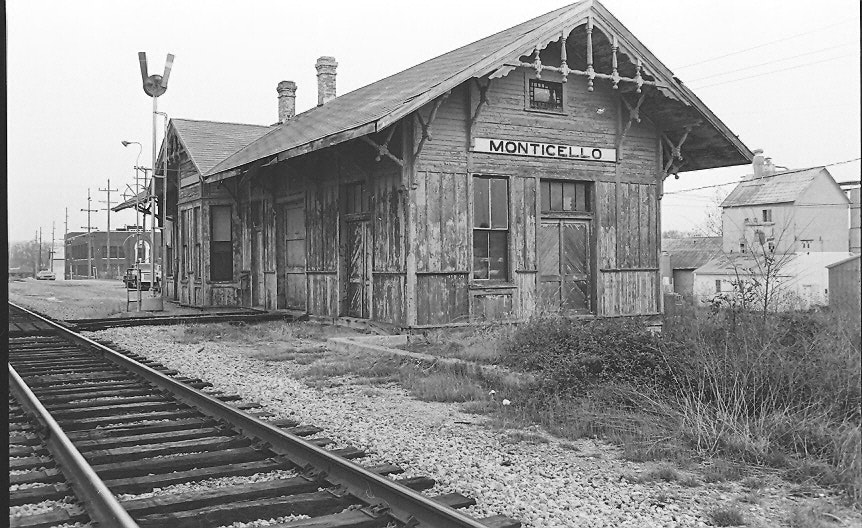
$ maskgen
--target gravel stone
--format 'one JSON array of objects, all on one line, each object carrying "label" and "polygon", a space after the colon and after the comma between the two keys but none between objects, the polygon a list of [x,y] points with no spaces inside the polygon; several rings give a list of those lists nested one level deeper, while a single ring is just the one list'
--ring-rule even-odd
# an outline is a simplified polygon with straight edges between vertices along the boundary
[{"label": "gravel stone", "polygon": [[[647,473],[658,464],[627,462],[620,457],[620,449],[591,439],[561,440],[534,427],[528,431],[542,436],[546,442],[518,441],[517,430],[496,429],[483,425],[486,418],[462,412],[458,404],[417,401],[396,384],[376,384],[370,387],[347,375],[331,379],[331,386],[308,385],[290,375],[303,367],[289,361],[267,361],[248,357],[248,346],[220,342],[176,343],[162,327],[115,328],[93,333],[96,338],[108,340],[179,371],[182,375],[200,378],[215,384],[214,389],[262,404],[276,418],[288,418],[325,429],[321,435],[334,439],[339,447],[349,445],[370,451],[358,464],[396,463],[406,471],[397,478],[426,475],[438,482],[426,495],[456,492],[475,498],[478,503],[465,511],[476,517],[503,514],[520,520],[526,528],[565,527],[690,527],[707,526],[707,512],[717,507],[749,509],[735,500],[745,491],[737,482],[727,489],[709,483],[692,489],[675,482],[629,482],[623,477]],[[749,526],[765,528],[785,524],[788,513],[800,500],[789,495],[786,484],[763,496],[764,507],[747,510]],[[230,528],[265,525],[239,523]],[[268,343],[259,343],[256,350],[266,350]],[[858,523],[858,513],[849,518]]]}]

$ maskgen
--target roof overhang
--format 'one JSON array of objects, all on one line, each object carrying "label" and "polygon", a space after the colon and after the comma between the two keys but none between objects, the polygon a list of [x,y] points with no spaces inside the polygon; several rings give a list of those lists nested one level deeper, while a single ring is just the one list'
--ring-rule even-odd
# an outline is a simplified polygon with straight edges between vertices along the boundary
[{"label": "roof overhang", "polygon": [[[279,150],[280,146],[265,144],[275,141],[277,129],[250,144],[262,144],[257,159],[249,160],[240,155],[244,148],[224,160],[203,176],[205,181],[214,182],[237,176],[270,161],[272,156],[279,162],[368,134],[383,130],[473,78],[505,75],[515,67],[524,65],[519,58],[571,34],[575,29],[588,25],[605,34],[608,42],[615,41],[621,53],[638,61],[650,86],[645,88],[643,112],[661,131],[668,161],[665,172],[674,173],[750,163],[754,155],[709,108],[644,46],[598,0],[588,0],[574,5],[561,15],[521,35],[495,51],[479,57],[476,61],[382,114],[361,124],[320,135],[313,140]],[[298,125],[295,120],[283,126]]]}]

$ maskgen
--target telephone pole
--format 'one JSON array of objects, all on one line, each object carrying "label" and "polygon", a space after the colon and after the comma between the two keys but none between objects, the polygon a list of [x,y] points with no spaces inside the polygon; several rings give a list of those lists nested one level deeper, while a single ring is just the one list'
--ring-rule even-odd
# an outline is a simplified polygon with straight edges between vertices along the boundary
[{"label": "telephone pole", "polygon": [[86,227],[88,235],[87,240],[87,246],[88,278],[94,278],[92,270],[92,248],[91,225],[91,213],[99,211],[91,209],[91,197],[90,190],[88,187],[88,199],[87,197],[88,204],[86,209],[81,209],[82,212],[87,212],[87,217],[88,223]]},{"label": "telephone pole", "polygon": [[67,245],[68,243],[68,206],[65,209],[65,223],[64,242],[63,246],[64,262],[64,279],[69,280],[71,277],[71,272],[69,266],[68,260],[69,258]]},{"label": "telephone pole", "polygon": [[107,193],[107,200],[99,202],[107,204],[105,209],[107,212],[107,235],[106,239],[107,251],[107,278],[114,278],[111,263],[111,249],[112,249],[110,240],[111,232],[111,225],[110,221],[111,217],[111,206],[113,202],[111,200],[111,192],[118,192],[118,189],[111,189],[110,182],[110,178],[107,181],[107,187],[104,189],[99,188],[99,191]]},{"label": "telephone pole", "polygon": [[40,272],[42,269],[42,246],[43,248],[42,241],[42,228],[41,225],[39,229],[38,242],[38,268]]},{"label": "telephone pole", "polygon": [[54,268],[54,255],[55,233],[55,221],[52,221],[52,235],[51,244],[49,250],[49,269],[53,274]]}]

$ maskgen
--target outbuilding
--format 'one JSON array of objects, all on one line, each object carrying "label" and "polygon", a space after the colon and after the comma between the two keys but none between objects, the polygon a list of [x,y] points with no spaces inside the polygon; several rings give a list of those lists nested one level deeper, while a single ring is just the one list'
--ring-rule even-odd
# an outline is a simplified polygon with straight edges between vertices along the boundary
[{"label": "outbuilding", "polygon": [[443,55],[336,98],[336,61],[328,56],[317,60],[319,106],[294,116],[295,83],[279,82],[279,124],[247,129],[248,134],[199,122],[191,135],[188,121],[175,120],[161,151],[169,170],[168,217],[173,219],[175,297],[192,305],[234,305],[298,311],[318,316],[363,319],[405,328],[426,328],[499,318],[524,319],[540,312],[563,312],[588,316],[652,316],[661,313],[660,244],[660,203],[664,178],[679,172],[750,163],[753,153],[598,1],[588,0],[567,6]]}]

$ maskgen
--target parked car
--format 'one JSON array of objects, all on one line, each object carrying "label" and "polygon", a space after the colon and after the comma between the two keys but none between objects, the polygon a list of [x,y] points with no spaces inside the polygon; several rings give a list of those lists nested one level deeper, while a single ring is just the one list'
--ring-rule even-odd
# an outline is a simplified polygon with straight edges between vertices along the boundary
[{"label": "parked car", "polygon": [[56,280],[56,274],[49,270],[40,270],[36,275],[36,280]]},{"label": "parked car", "polygon": [[[153,265],[150,263],[137,263],[132,267],[128,268],[123,278],[123,281],[127,289],[138,289],[137,283],[139,272],[141,279],[141,290],[149,290],[152,282],[152,274]],[[161,282],[161,267],[156,263],[155,289],[159,290]]]}]

